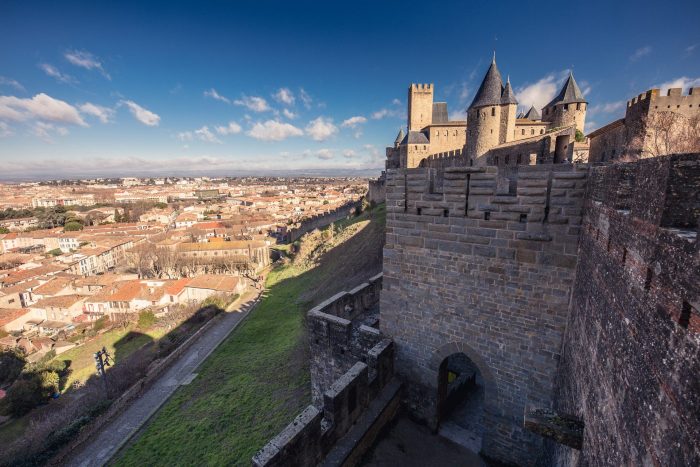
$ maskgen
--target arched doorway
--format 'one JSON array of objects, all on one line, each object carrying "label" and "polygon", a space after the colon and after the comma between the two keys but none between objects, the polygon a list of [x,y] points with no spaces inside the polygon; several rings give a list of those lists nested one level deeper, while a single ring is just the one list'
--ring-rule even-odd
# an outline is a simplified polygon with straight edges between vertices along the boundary
[{"label": "arched doorway", "polygon": [[485,381],[478,366],[463,352],[456,352],[445,357],[440,364],[438,374],[438,387],[437,408],[438,430],[439,434],[464,447],[476,453],[481,451],[484,428],[484,415]]}]

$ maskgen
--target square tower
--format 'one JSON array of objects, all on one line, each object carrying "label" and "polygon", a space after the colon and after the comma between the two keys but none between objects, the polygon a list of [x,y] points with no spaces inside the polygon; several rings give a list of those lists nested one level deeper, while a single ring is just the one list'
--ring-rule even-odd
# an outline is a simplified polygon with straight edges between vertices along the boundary
[{"label": "square tower", "polygon": [[433,84],[411,84],[408,91],[408,131],[419,131],[432,123],[433,101]]}]

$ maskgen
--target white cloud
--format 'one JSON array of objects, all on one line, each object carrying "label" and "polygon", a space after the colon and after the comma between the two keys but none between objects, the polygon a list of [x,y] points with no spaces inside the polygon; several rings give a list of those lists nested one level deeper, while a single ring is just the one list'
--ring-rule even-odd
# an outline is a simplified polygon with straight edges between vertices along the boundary
[{"label": "white cloud", "polygon": [[319,117],[309,122],[305,129],[307,134],[315,141],[324,141],[332,137],[338,132],[338,128],[333,123],[332,119],[323,117]]},{"label": "white cloud", "polygon": [[568,69],[557,73],[551,73],[542,78],[535,83],[529,84],[516,88],[516,97],[520,106],[528,110],[532,105],[537,109],[541,109],[553,99],[568,75]]},{"label": "white cloud", "polygon": [[392,104],[395,105],[399,106],[402,105],[401,101],[399,99],[395,98],[392,100]]},{"label": "white cloud", "polygon": [[14,134],[14,133],[12,129],[7,123],[0,121],[0,138],[2,138],[10,136]]},{"label": "white cloud", "polygon": [[383,108],[377,111],[376,111],[371,114],[371,118],[375,120],[384,119],[382,118],[398,116],[399,115],[398,111],[385,108]]},{"label": "white cloud", "polygon": [[85,51],[72,50],[74,51],[68,51],[63,55],[70,63],[76,66],[84,68],[88,70],[98,70],[106,79],[111,80],[111,76],[106,72],[100,60],[89,52]]},{"label": "white cloud", "polygon": [[194,131],[195,136],[200,140],[205,142],[221,144],[221,141],[211,132],[207,126],[203,126],[203,127],[199,129]]},{"label": "white cloud", "polygon": [[121,100],[120,103],[127,106],[133,115],[137,120],[145,125],[150,126],[158,126],[160,121],[160,116],[142,107],[134,102],[130,100]]},{"label": "white cloud", "polygon": [[241,132],[242,128],[237,122],[231,121],[225,126],[217,126],[215,129],[218,134],[222,135],[226,135],[237,134]]},{"label": "white cloud", "polygon": [[649,55],[653,49],[649,46],[645,46],[636,50],[629,58],[630,61],[633,62],[637,61],[643,57]]},{"label": "white cloud", "polygon": [[83,126],[87,125],[76,108],[65,102],[51,97],[43,93],[40,93],[31,98],[19,98],[12,96],[0,96],[0,119],[19,121],[33,119],[58,122],[78,125]]},{"label": "white cloud", "polygon": [[273,96],[274,99],[279,102],[288,105],[293,105],[295,101],[295,97],[291,90],[287,88],[280,88]]},{"label": "white cloud", "polygon": [[267,141],[280,141],[291,137],[303,135],[303,131],[300,129],[288,123],[284,123],[273,120],[268,120],[263,123],[256,122],[246,134],[258,140]]},{"label": "white cloud", "polygon": [[212,88],[203,92],[205,97],[210,97],[216,100],[222,101],[223,102],[228,103],[232,102],[228,98],[224,96],[219,94],[214,88]]},{"label": "white cloud", "polygon": [[10,86],[20,91],[24,91],[25,89],[18,81],[2,76],[0,76],[0,85],[3,85]]},{"label": "white cloud", "polygon": [[297,116],[297,114],[285,108],[282,112],[285,117],[289,119],[295,119]]},{"label": "white cloud", "polygon": [[367,119],[363,116],[354,116],[347,119],[342,122],[341,127],[348,128],[356,128],[359,124],[363,124],[366,123]]},{"label": "white cloud", "polygon": [[93,116],[100,120],[103,123],[108,123],[114,115],[114,110],[110,108],[93,104],[88,102],[79,106],[80,112]]},{"label": "white cloud", "polygon": [[665,95],[669,88],[682,88],[684,92],[693,87],[700,87],[700,77],[696,78],[690,78],[685,76],[676,79],[653,86],[655,88],[659,88],[661,93]]},{"label": "white cloud", "polygon": [[587,120],[585,123],[584,132],[586,134],[588,134],[600,127],[599,126],[597,122],[591,120]]},{"label": "white cloud", "polygon": [[357,156],[357,154],[354,150],[348,149],[347,149],[343,151],[343,157],[348,158],[353,158],[353,157]]},{"label": "white cloud", "polygon": [[43,121],[38,121],[33,125],[32,132],[34,135],[49,143],[53,142],[52,135],[64,136],[68,134],[68,130],[64,127],[58,127],[51,123],[41,122]]},{"label": "white cloud", "polygon": [[330,149],[324,148],[317,151],[316,152],[316,157],[323,160],[328,160],[333,158],[334,156],[334,152]]},{"label": "white cloud", "polygon": [[264,98],[256,96],[243,96],[243,98],[234,101],[235,105],[243,106],[254,112],[262,112],[271,110],[267,102]]},{"label": "white cloud", "polygon": [[699,44],[693,44],[688,46],[684,49],[685,51],[685,55],[688,56],[694,53],[698,45]]},{"label": "white cloud", "polygon": [[77,80],[71,76],[62,72],[52,65],[45,63],[43,63],[38,65],[41,70],[43,71],[49,76],[63,83],[77,83]]},{"label": "white cloud", "polygon": [[312,104],[313,100],[309,94],[302,88],[301,87],[299,96],[304,105],[307,109],[310,109]]}]

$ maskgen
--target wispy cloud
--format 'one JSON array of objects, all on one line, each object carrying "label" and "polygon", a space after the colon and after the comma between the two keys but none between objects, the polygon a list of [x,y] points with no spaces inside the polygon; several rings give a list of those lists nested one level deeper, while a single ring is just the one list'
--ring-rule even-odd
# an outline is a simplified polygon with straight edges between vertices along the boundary
[{"label": "wispy cloud", "polygon": [[18,81],[2,76],[0,76],[0,85],[5,86],[9,86],[15,88],[15,89],[20,91],[24,91],[25,89]]},{"label": "wispy cloud", "polygon": [[237,122],[231,121],[225,126],[217,126],[215,129],[218,134],[223,135],[239,134],[242,130],[241,126]]},{"label": "wispy cloud", "polygon": [[332,119],[324,117],[319,117],[309,122],[305,129],[307,134],[315,141],[324,141],[334,136],[338,132],[338,128],[333,123]]},{"label": "wispy cloud", "polygon": [[264,98],[256,96],[244,96],[240,99],[238,99],[233,102],[236,105],[245,107],[252,111],[257,112],[263,112],[271,110],[271,109],[267,102]]},{"label": "wispy cloud", "polygon": [[111,80],[110,74],[106,72],[100,60],[90,52],[77,50],[70,50],[65,53],[64,56],[68,62],[76,66],[89,70],[95,70],[100,72],[106,79]]},{"label": "wispy cloud", "polygon": [[629,61],[634,62],[635,62],[648,55],[652,52],[652,47],[650,46],[646,46],[639,48],[629,57]]},{"label": "wispy cloud", "polygon": [[59,69],[52,65],[47,63],[42,63],[37,66],[49,76],[55,79],[60,82],[65,83],[70,83],[74,84],[79,82],[76,79],[69,75],[60,71]]},{"label": "wispy cloud", "polygon": [[231,100],[224,96],[219,94],[214,88],[212,88],[203,92],[205,97],[209,97],[219,101],[231,104]]},{"label": "wispy cloud", "polygon": [[295,101],[295,97],[292,91],[288,88],[283,87],[278,90],[274,95],[273,93],[273,98],[278,102],[288,105],[293,105]]},{"label": "wispy cloud", "polygon": [[285,117],[291,120],[291,119],[295,119],[297,116],[297,114],[285,108],[282,112]]},{"label": "wispy cloud", "polygon": [[149,110],[142,107],[134,102],[130,100],[123,100],[119,103],[127,106],[134,117],[138,121],[147,126],[158,126],[160,121],[160,116]]},{"label": "wispy cloud", "polygon": [[15,133],[12,129],[7,123],[0,121],[0,138],[8,137],[13,135]]},{"label": "wispy cloud", "polygon": [[356,128],[358,125],[363,124],[367,122],[367,118],[363,116],[354,116],[345,120],[341,123],[341,127],[346,128]]},{"label": "wispy cloud", "polygon": [[262,141],[281,141],[291,137],[299,136],[303,135],[303,131],[293,125],[273,120],[268,120],[263,123],[259,122],[255,123],[246,134],[249,136]]},{"label": "wispy cloud", "polygon": [[698,46],[698,44],[693,44],[688,46],[684,49],[685,55],[686,57],[691,55],[694,53]]},{"label": "wispy cloud", "polygon": [[659,88],[661,93],[665,94],[669,88],[682,88],[683,92],[687,92],[688,88],[700,87],[700,77],[694,78],[685,77],[682,77],[653,86],[655,88]]},{"label": "wispy cloud", "polygon": [[351,149],[347,149],[342,152],[343,157],[348,158],[353,158],[357,156],[357,152]]},{"label": "wispy cloud", "polygon": [[605,114],[618,113],[626,108],[626,101],[614,101],[616,102],[603,103],[597,104],[591,107],[589,107],[587,112],[589,116],[599,114]]},{"label": "wispy cloud", "polygon": [[33,134],[46,142],[51,143],[54,141],[52,137],[56,135],[61,136],[66,136],[69,132],[67,128],[59,126],[57,126],[52,123],[49,123],[40,121],[35,123],[32,127],[32,132]]},{"label": "wispy cloud", "polygon": [[315,155],[320,159],[324,160],[328,160],[333,158],[334,156],[334,152],[330,149],[324,148],[316,151]]},{"label": "wispy cloud", "polygon": [[86,114],[90,115],[98,119],[103,123],[108,123],[112,118],[115,112],[112,108],[102,106],[87,102],[79,106],[80,112]]},{"label": "wispy cloud", "polygon": [[211,132],[207,126],[204,126],[199,129],[194,131],[195,136],[202,141],[206,142],[213,143],[221,144],[221,140],[220,140]]},{"label": "wispy cloud", "polygon": [[300,88],[299,95],[300,98],[304,106],[308,109],[310,109],[313,101],[312,97],[302,88]]},{"label": "wispy cloud", "polygon": [[13,96],[0,96],[0,120],[24,121],[34,119],[43,121],[47,121],[84,126],[88,126],[76,108],[64,101],[53,98],[44,93],[40,93],[31,98],[20,98]]}]

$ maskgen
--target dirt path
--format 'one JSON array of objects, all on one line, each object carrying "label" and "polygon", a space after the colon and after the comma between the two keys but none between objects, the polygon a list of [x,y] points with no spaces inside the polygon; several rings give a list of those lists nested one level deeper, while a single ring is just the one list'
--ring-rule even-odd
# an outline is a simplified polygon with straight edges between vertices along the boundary
[{"label": "dirt path", "polygon": [[258,302],[260,295],[254,296],[246,302],[241,302],[238,307],[229,308],[216,325],[201,335],[161,377],[139,398],[103,428],[101,432],[80,448],[66,464],[73,466],[100,466],[106,464],[156,412],[175,391],[179,386],[189,384],[198,374],[194,371],[224,339],[228,336],[253,308]]}]

